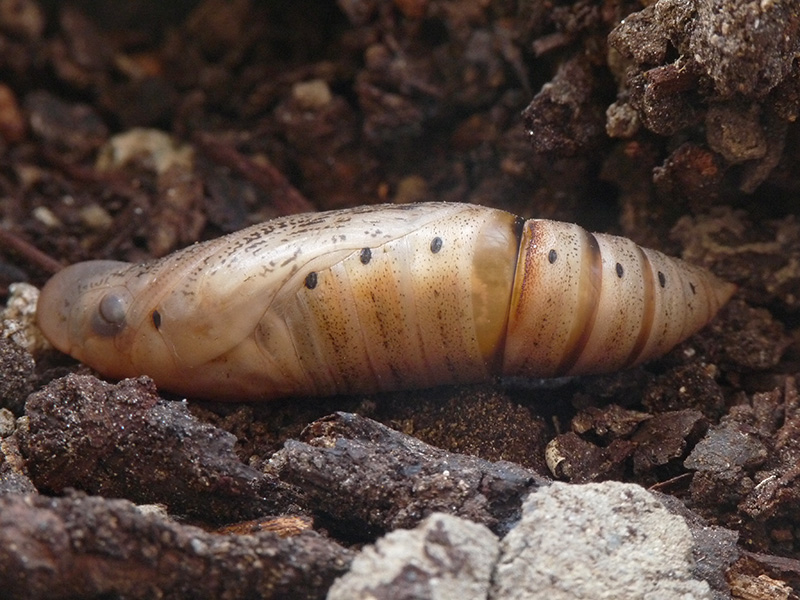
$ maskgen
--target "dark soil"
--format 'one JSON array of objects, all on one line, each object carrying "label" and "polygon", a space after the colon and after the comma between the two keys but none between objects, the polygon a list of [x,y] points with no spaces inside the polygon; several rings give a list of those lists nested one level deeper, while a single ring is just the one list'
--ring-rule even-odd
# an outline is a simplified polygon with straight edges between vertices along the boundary
[{"label": "dark soil", "polygon": [[[659,360],[620,374],[544,382],[517,381],[360,397],[288,400],[263,405],[184,401],[157,392],[147,379],[106,384],[65,356],[0,340],[0,404],[20,419],[0,418],[0,581],[16,581],[12,597],[65,598],[114,593],[137,598],[160,592],[191,597],[321,597],[352,559],[352,548],[446,506],[503,534],[526,492],[553,477],[576,483],[612,479],[639,484],[672,495],[706,522],[738,531],[741,557],[725,575],[731,585],[760,573],[800,591],[800,312],[800,225],[796,217],[800,178],[800,18],[791,0],[544,1],[410,0],[124,2],[0,1],[0,292],[19,280],[41,286],[59,266],[91,258],[139,261],[279,215],[376,203],[442,200],[480,203],[523,215],[572,221],[592,230],[615,233],[707,267],[741,289],[712,324]],[[470,484],[461,490],[437,475],[443,460]],[[120,498],[166,510],[146,514]],[[4,550],[24,544],[25,560]]]}]

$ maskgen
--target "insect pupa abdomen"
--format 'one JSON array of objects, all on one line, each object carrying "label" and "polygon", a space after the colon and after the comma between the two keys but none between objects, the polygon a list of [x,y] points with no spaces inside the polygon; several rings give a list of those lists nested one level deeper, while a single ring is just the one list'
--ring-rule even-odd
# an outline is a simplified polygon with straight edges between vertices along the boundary
[{"label": "insect pupa abdomen", "polygon": [[642,248],[627,238],[590,233],[576,225],[551,221],[531,220],[525,223],[511,305],[504,368],[506,374],[546,376],[608,372],[628,367],[661,355],[705,325],[729,298],[736,287],[720,280],[707,271],[653,250]]}]

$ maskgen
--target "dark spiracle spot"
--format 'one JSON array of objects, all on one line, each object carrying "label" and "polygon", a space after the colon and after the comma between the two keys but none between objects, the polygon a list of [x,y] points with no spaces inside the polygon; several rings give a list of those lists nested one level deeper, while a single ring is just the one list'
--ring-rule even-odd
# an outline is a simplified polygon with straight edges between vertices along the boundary
[{"label": "dark spiracle spot", "polygon": [[435,254],[439,252],[443,245],[443,239],[437,236],[432,239],[430,247],[431,252]]},{"label": "dark spiracle spot", "polygon": [[314,289],[317,285],[318,281],[318,277],[316,272],[310,272],[306,277],[304,283],[306,288],[310,289]]},{"label": "dark spiracle spot", "polygon": [[161,316],[158,310],[154,310],[152,314],[152,320],[154,325],[156,329],[160,329],[161,323],[162,321]]},{"label": "dark spiracle spot", "polygon": [[666,284],[666,278],[662,271],[658,271],[658,277],[659,283],[662,288],[664,288]]},{"label": "dark spiracle spot", "polygon": [[363,248],[360,253],[360,259],[361,263],[365,265],[369,263],[372,257],[372,253],[370,248]]},{"label": "dark spiracle spot", "polygon": [[556,261],[558,257],[557,251],[555,249],[551,249],[548,254],[548,260],[550,264],[554,264]]},{"label": "dark spiracle spot", "polygon": [[622,265],[618,262],[617,262],[615,267],[617,276],[620,278],[622,278],[624,274],[624,270]]},{"label": "dark spiracle spot", "polygon": [[691,291],[693,295],[696,295],[696,289],[695,285],[691,282],[689,282],[689,284]]}]

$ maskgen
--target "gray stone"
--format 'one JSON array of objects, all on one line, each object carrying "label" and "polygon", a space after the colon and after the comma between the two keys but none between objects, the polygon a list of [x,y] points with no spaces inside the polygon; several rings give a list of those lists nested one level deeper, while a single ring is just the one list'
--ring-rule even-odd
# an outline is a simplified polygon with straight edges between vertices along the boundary
[{"label": "gray stone", "polygon": [[347,600],[355,598],[388,599],[485,600],[489,589],[491,573],[499,552],[499,541],[489,529],[482,525],[443,513],[433,513],[412,530],[396,530],[379,539],[375,545],[368,546],[356,557],[349,572],[337,580],[328,593],[327,600]]},{"label": "gray stone", "polygon": [[523,599],[572,600],[629,599],[664,600],[713,598],[708,583],[693,578],[692,539],[688,526],[681,517],[671,514],[657,498],[639,486],[614,482],[598,484],[574,485],[555,483],[530,495],[524,504],[522,521],[505,538],[501,545],[501,557],[495,570],[490,598],[498,600]]}]

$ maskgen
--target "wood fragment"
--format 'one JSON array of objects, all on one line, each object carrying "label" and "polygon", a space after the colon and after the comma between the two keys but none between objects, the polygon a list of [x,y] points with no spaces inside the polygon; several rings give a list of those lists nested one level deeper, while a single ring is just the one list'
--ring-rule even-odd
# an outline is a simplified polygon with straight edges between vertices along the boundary
[{"label": "wood fragment", "polygon": [[0,245],[9,249],[19,254],[26,260],[33,265],[49,273],[56,273],[66,266],[64,264],[34,246],[22,238],[5,228],[0,227]]}]

